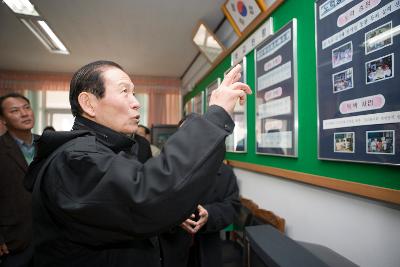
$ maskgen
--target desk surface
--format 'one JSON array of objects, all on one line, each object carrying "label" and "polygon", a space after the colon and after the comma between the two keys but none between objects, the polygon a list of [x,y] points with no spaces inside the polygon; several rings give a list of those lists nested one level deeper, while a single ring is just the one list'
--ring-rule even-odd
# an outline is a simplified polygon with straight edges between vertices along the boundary
[{"label": "desk surface", "polygon": [[256,226],[250,226],[245,228],[246,234],[250,244],[251,249],[256,253],[266,266],[277,267],[324,267],[329,266],[321,260],[296,242],[283,234],[276,229],[269,225],[260,225]]}]

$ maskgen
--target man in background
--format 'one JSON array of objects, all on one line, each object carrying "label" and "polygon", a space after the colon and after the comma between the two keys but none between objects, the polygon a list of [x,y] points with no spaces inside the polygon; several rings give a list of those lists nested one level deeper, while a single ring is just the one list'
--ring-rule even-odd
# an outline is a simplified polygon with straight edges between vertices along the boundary
[{"label": "man in background", "polygon": [[[212,185],[199,203],[198,207],[194,214],[183,222],[179,227],[175,227],[164,233],[160,234],[159,239],[162,252],[163,262],[163,267],[219,267],[223,266],[222,251],[222,243],[219,232],[234,222],[240,208],[239,191],[237,183],[237,179],[231,167],[223,163],[220,167]],[[185,117],[179,122],[179,126],[183,125],[186,119]]]},{"label": "man in background", "polygon": [[136,133],[136,134],[141,136],[147,139],[147,140],[150,144],[150,146],[152,154],[153,157],[158,156],[160,153],[160,149],[156,146],[152,144],[151,143],[151,132],[149,128],[143,125],[138,125],[138,129]]},{"label": "man in background", "polygon": [[0,123],[0,136],[4,134],[7,130],[7,129],[3,122],[1,120]]},{"label": "man in background", "polygon": [[1,176],[0,181],[0,255],[1,267],[13,266],[11,267],[30,266],[33,253],[31,242],[32,234],[31,195],[23,186],[23,180],[28,168],[35,154],[35,147],[33,143],[37,136],[33,135],[31,131],[34,125],[34,115],[28,99],[24,96],[19,94],[12,93],[0,97],[0,117],[1,123],[7,127],[7,132],[0,137],[0,172]]}]

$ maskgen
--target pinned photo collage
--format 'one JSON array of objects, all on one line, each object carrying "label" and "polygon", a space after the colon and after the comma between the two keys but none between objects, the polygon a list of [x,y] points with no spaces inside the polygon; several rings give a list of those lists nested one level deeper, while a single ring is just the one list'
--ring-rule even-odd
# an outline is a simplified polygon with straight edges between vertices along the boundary
[{"label": "pinned photo collage", "polygon": [[383,130],[379,131],[367,131],[366,134],[366,153],[369,154],[385,154],[394,155],[395,153],[395,131],[393,130]]},{"label": "pinned photo collage", "polygon": [[353,88],[353,67],[347,69],[336,73],[332,75],[333,89],[333,93],[336,93]]},{"label": "pinned photo collage", "polygon": [[342,132],[338,133],[334,133],[334,152],[343,153],[354,153],[355,145],[355,139],[354,137],[355,133],[353,132]]},{"label": "pinned photo collage", "polygon": [[332,50],[332,67],[335,68],[342,65],[352,61],[353,53],[353,48],[352,41],[350,41]]},{"label": "pinned photo collage", "polygon": [[381,0],[377,1],[363,0],[315,0],[315,14],[317,78],[318,130],[318,151],[320,159],[395,165],[400,165],[399,143],[396,150],[395,142],[399,137],[400,123],[400,76],[396,72],[400,70],[398,66],[400,49],[400,0]]},{"label": "pinned photo collage", "polygon": [[[351,67],[332,74],[332,83],[333,93],[336,93],[350,89],[354,88],[353,67]],[[339,66],[343,65],[352,61],[353,57],[353,47],[352,40],[332,50],[332,68],[335,68]]]},{"label": "pinned photo collage", "polygon": [[[394,77],[394,53],[392,53],[387,55],[381,56],[374,59],[370,60],[365,63],[365,83],[366,85],[377,82],[383,81]],[[388,21],[365,33],[365,39],[363,44],[365,51],[365,55],[368,55],[380,50],[393,44],[393,30],[392,21]],[[353,67],[332,74],[332,82],[333,94],[354,88]],[[336,68],[352,61],[354,52],[352,40],[337,47],[332,49],[332,68]]]},{"label": "pinned photo collage", "polygon": [[376,51],[393,44],[392,24],[392,20],[366,33],[365,34],[365,44],[364,42],[365,50],[365,54],[369,54]]},{"label": "pinned photo collage", "polygon": [[370,61],[366,62],[365,66],[366,76],[366,84],[368,84],[381,81],[395,77],[394,76],[394,54],[392,53],[393,54],[386,55]]},{"label": "pinned photo collage", "polygon": [[[365,63],[365,78],[366,84],[369,84],[386,80],[394,77],[394,53],[392,53],[387,55],[376,58]],[[389,21],[365,33],[365,39],[364,43],[365,49],[365,55],[373,53],[380,50],[393,44],[393,36],[392,21]]]},{"label": "pinned photo collage", "polygon": [[[366,150],[365,150],[367,154],[380,154],[395,155],[395,130],[380,130],[378,131],[367,131],[365,137]],[[334,134],[334,152],[339,153],[355,153],[355,132],[339,132]]]}]

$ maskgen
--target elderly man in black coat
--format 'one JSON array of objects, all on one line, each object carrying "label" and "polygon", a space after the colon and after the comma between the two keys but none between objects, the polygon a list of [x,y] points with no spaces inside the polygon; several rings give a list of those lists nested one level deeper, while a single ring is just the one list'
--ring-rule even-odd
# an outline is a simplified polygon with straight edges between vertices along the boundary
[{"label": "elderly man in black coat", "polygon": [[163,232],[188,218],[201,198],[212,184],[224,156],[224,144],[226,136],[232,132],[234,124],[230,116],[238,99],[243,103],[246,93],[252,93],[248,86],[239,82],[241,66],[237,66],[227,75],[218,89],[214,90],[210,100],[210,108],[204,115],[194,117],[169,138],[160,155],[142,164],[135,153],[136,141],[126,136],[136,131],[140,116],[140,105],[134,94],[134,86],[130,78],[117,63],[106,61],[98,61],[86,65],[74,74],[71,83],[70,97],[71,111],[76,118],[72,132],[45,132],[39,140],[37,157],[30,166],[26,179],[26,186],[32,191],[35,262],[36,266],[161,266],[159,248],[155,240],[158,233]]}]

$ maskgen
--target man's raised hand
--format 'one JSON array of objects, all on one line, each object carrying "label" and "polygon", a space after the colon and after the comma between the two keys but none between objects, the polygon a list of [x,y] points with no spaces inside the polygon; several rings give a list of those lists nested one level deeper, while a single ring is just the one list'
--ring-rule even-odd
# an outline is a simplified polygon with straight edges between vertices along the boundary
[{"label": "man's raised hand", "polygon": [[252,92],[249,86],[246,84],[239,82],[241,75],[241,69],[242,69],[240,64],[238,64],[227,74],[221,84],[217,89],[212,92],[210,100],[210,105],[216,105],[220,106],[226,110],[230,114],[232,114],[235,106],[238,100],[242,106],[245,101],[247,94],[251,94]]}]

